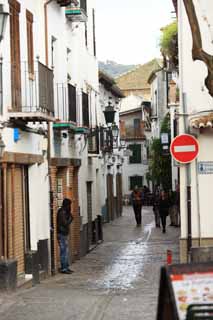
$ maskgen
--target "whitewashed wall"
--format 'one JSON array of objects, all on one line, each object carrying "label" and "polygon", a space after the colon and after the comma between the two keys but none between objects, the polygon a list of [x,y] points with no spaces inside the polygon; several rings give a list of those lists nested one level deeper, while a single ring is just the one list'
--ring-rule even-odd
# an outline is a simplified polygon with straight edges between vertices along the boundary
[{"label": "whitewashed wall", "polygon": [[[37,250],[37,241],[45,239],[49,239],[50,235],[49,202],[49,185],[47,160],[42,165],[37,165],[29,166],[29,171],[30,209],[31,239],[32,250]],[[20,44],[21,66],[23,67],[25,62],[27,61],[27,45],[26,22],[26,9],[32,12],[34,16],[33,33],[34,31],[34,48],[35,58],[39,55],[41,63],[45,62],[44,20],[43,3],[41,0],[37,1],[20,0],[21,10],[19,18],[20,20]],[[20,136],[19,140],[15,143],[12,128],[4,128],[2,131],[3,139],[6,146],[5,151],[12,152],[42,155],[44,150],[46,149],[46,142],[43,136],[33,133],[26,132],[19,130]],[[11,71],[10,48],[10,25],[8,20],[5,37],[1,44],[1,51],[3,58],[3,114],[0,118],[4,127],[5,122],[8,118],[8,108],[11,109]],[[5,9],[8,8],[7,1],[5,1]],[[32,127],[36,128],[36,124]],[[22,94],[25,94],[22,89]]]},{"label": "whitewashed wall", "polygon": [[[137,164],[133,164],[129,163],[129,157],[124,157],[123,174],[123,191],[124,195],[127,195],[131,193],[133,191],[131,190],[130,189],[130,177],[138,175],[139,176],[143,176],[143,184],[146,185],[147,185],[146,175],[148,171],[148,165],[144,165],[143,163]],[[137,144],[141,144],[141,157],[142,161],[146,159],[146,149],[144,145],[144,142],[132,141],[128,143],[129,144],[127,145],[136,143]]]},{"label": "whitewashed wall", "polygon": [[[183,112],[183,93],[185,96],[185,101],[186,113],[190,114],[206,111],[213,110],[213,100],[204,85],[204,80],[207,74],[207,69],[203,62],[198,61],[194,62],[192,59],[192,39],[191,32],[183,3],[179,0],[178,3],[179,35],[180,81],[181,101],[180,108]],[[213,182],[213,175],[197,175],[196,168],[196,162],[192,162],[191,167],[192,205],[192,237],[204,237],[213,238],[213,223],[212,210],[210,201]],[[201,1],[193,0],[195,7],[201,31],[203,47],[209,54],[213,54],[213,4],[211,0]],[[187,236],[187,218],[186,195],[186,169],[182,165],[180,173],[181,179],[180,183],[181,201],[181,237],[184,238]],[[197,134],[200,145],[200,153],[197,161],[213,161],[213,151],[212,134]],[[183,121],[180,118],[180,133],[184,131]]]}]

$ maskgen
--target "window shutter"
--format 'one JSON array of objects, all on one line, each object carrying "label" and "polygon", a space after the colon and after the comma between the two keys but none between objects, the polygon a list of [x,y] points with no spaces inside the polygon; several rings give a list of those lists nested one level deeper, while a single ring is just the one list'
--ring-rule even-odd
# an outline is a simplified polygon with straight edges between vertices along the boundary
[{"label": "window shutter", "polygon": [[130,178],[130,190],[133,190],[135,186],[138,186],[140,189],[143,185],[143,176],[133,176],[131,177]]},{"label": "window shutter", "polygon": [[88,94],[87,94],[83,92],[82,95],[82,112],[83,118],[82,116],[83,120],[83,126],[85,126],[89,127],[89,105]]},{"label": "window shutter", "polygon": [[33,75],[34,73],[34,55],[33,38],[33,15],[30,11],[26,10],[26,15],[27,33],[27,37],[28,55],[28,70],[29,74]]},{"label": "window shutter", "polygon": [[21,107],[21,72],[20,51],[20,40],[19,19],[19,15],[21,6],[20,5],[16,0],[9,0],[10,12],[10,36],[11,58],[11,84],[12,104],[12,108],[17,111],[20,111]]},{"label": "window shutter", "polygon": [[131,164],[134,164],[141,163],[141,145],[139,144],[135,144],[133,145],[129,145],[129,149],[133,152],[132,156],[130,156],[129,160]]},{"label": "window shutter", "polygon": [[125,138],[126,136],[126,132],[125,121],[124,120],[120,120],[120,136],[121,138]]},{"label": "window shutter", "polygon": [[75,121],[77,121],[76,116],[76,87],[72,86],[73,85],[68,84],[68,89],[69,105],[69,121],[77,122]]}]

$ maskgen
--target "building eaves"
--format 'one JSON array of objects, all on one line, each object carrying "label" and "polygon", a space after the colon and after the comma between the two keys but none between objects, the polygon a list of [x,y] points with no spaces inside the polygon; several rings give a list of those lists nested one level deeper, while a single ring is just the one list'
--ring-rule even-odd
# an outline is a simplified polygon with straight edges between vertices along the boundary
[{"label": "building eaves", "polygon": [[117,85],[114,85],[112,86],[110,91],[118,98],[124,98],[125,96]]},{"label": "building eaves", "polygon": [[161,67],[157,69],[152,71],[148,79],[148,82],[151,86],[152,81],[153,82],[157,75],[156,75],[158,72],[163,70],[163,67]]},{"label": "building eaves", "polygon": [[138,108],[123,111],[119,113],[120,115],[120,116],[128,114],[134,113],[138,111],[141,111],[142,109],[142,107],[136,107]]},{"label": "building eaves", "polygon": [[105,72],[104,72],[101,70],[99,70],[99,82],[103,84],[106,89],[107,90],[111,92],[112,94],[118,98],[124,98],[125,96],[120,89],[116,84],[114,79]]},{"label": "building eaves", "polygon": [[107,84],[108,86],[111,85],[109,86],[115,85],[115,80],[105,72],[103,70],[99,70],[99,83],[100,81],[103,85]]}]

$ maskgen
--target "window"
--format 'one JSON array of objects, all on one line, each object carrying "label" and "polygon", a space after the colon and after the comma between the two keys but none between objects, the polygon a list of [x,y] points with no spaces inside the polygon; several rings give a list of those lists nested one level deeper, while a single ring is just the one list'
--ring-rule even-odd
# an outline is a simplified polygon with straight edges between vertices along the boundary
[{"label": "window", "polygon": [[142,159],[141,158],[141,145],[139,144],[135,144],[133,145],[129,145],[129,148],[132,152],[133,153],[132,156],[129,157],[129,162],[130,164],[134,164],[141,163]]},{"label": "window", "polygon": [[141,129],[140,131],[141,125],[141,120],[138,118],[137,118],[133,120],[134,130],[134,136],[136,137],[140,137],[141,135],[141,131],[140,133]]},{"label": "window", "polygon": [[33,40],[33,15],[30,11],[26,10],[26,14],[27,30],[27,38],[28,56],[28,72],[30,75],[34,75],[34,57]]},{"label": "window", "polygon": [[72,86],[73,85],[68,84],[68,97],[69,101],[68,99],[69,105],[69,121],[77,122],[75,121],[77,121],[76,116],[76,87]]},{"label": "window", "polygon": [[131,176],[130,178],[129,176],[130,188],[129,190],[133,190],[135,186],[142,187],[143,187],[143,176]]},{"label": "window", "polygon": [[89,127],[89,103],[88,94],[87,94],[83,92],[82,95],[82,112],[83,126],[85,126]]},{"label": "window", "polygon": [[139,118],[135,118],[137,119],[134,119],[134,129],[139,129],[140,128],[140,124],[141,120]]}]

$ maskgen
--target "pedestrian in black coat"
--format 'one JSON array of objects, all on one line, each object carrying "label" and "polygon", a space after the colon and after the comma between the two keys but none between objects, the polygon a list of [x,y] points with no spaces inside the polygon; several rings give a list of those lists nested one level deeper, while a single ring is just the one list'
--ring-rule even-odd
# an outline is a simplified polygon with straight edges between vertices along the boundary
[{"label": "pedestrian in black coat", "polygon": [[58,241],[60,249],[61,273],[69,274],[73,272],[69,267],[69,253],[68,238],[70,229],[70,225],[73,219],[73,217],[71,213],[71,200],[66,198],[63,200],[62,207],[58,210],[57,217],[57,231]]},{"label": "pedestrian in black coat", "polygon": [[159,212],[161,220],[162,228],[162,232],[165,233],[166,233],[166,218],[169,214],[170,200],[169,202],[168,194],[164,191],[162,191],[160,196],[159,205]]}]

